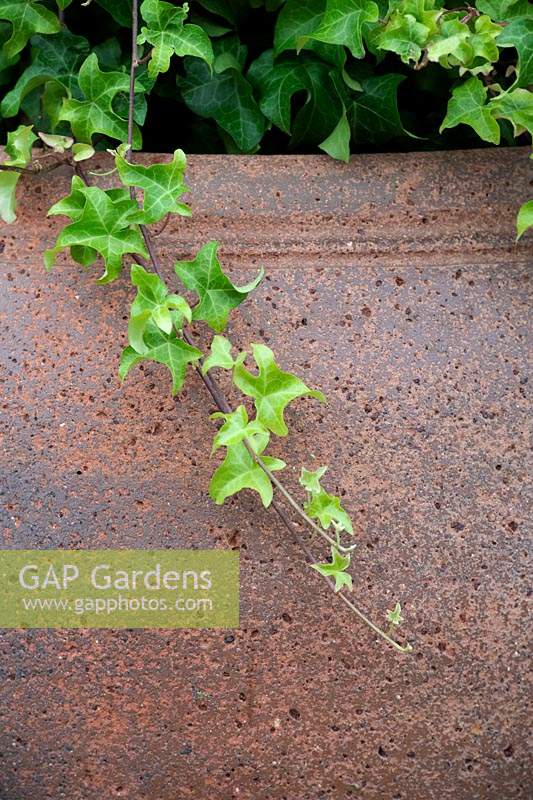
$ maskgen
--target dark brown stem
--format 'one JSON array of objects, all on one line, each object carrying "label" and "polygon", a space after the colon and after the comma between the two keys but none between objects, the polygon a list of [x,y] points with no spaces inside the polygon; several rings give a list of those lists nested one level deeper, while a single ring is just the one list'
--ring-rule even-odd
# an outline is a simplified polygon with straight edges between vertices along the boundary
[{"label": "dark brown stem", "polygon": [[8,171],[31,175],[40,175],[48,173],[60,167],[70,163],[70,156],[68,158],[54,162],[45,166],[41,166],[39,161],[34,162],[34,164],[27,167],[22,167],[12,166],[4,164],[0,164],[0,171]]}]

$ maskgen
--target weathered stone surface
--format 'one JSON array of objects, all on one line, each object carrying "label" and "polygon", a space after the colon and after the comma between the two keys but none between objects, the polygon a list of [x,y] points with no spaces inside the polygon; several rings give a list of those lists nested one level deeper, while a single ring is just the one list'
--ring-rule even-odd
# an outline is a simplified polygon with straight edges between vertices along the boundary
[{"label": "weathered stone surface", "polygon": [[223,257],[240,280],[264,263],[267,278],[231,321],[231,336],[242,347],[259,338],[274,348],[283,364],[326,392],[329,406],[301,400],[289,412],[291,436],[271,449],[290,463],[289,480],[295,487],[299,464],[330,463],[329,486],[342,491],[355,520],[359,545],[353,560],[354,597],[379,620],[399,597],[416,652],[410,657],[397,656],[350,616],[309,568],[272,511],[263,510],[250,493],[216,508],[208,499],[212,402],[195,376],[175,402],[163,367],[147,366],[119,386],[116,361],[125,336],[129,291],[125,280],[104,288],[68,262],[46,276],[40,254],[52,243],[59,220],[45,221],[45,210],[69,185],[66,170],[43,183],[26,179],[18,224],[0,229],[2,386],[0,543],[3,548],[241,547],[242,628],[237,631],[4,631],[0,633],[0,800],[100,800],[121,797],[137,800],[320,800],[506,800],[531,797],[532,787],[524,732],[528,723],[526,672],[528,381],[528,328],[532,236],[514,245],[514,214],[531,192],[524,149],[445,154],[357,156],[345,167],[322,157],[194,157],[189,161],[193,220],[169,224],[157,242],[170,277],[172,258],[189,254],[208,238],[219,238]]}]

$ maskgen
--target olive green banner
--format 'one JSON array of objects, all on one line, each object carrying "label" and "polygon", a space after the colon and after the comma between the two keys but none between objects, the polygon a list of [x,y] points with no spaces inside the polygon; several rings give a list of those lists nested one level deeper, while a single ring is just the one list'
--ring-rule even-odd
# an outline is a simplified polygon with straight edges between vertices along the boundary
[{"label": "olive green banner", "polygon": [[239,626],[239,555],[237,551],[215,550],[0,550],[0,628],[233,628]]}]

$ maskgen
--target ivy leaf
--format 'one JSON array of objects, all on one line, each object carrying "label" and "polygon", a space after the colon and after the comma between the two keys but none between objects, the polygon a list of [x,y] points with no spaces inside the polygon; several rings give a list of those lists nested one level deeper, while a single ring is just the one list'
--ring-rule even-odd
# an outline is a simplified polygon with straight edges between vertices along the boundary
[{"label": "ivy leaf", "polygon": [[335,159],[349,163],[351,131],[345,108],[342,115],[339,121],[330,135],[322,142],[317,146]]},{"label": "ivy leaf", "polygon": [[[4,162],[6,166],[25,167],[31,162],[32,154],[32,145],[37,139],[31,126],[20,125],[15,131],[7,133],[7,142],[4,149],[9,158]],[[21,175],[18,171],[0,171],[0,219],[9,224],[16,220],[16,188]]]},{"label": "ivy leaf", "polygon": [[224,423],[215,436],[213,440],[212,453],[221,447],[228,447],[242,442],[245,438],[250,439],[256,434],[266,434],[266,429],[256,420],[249,421],[247,412],[244,405],[239,405],[236,410],[230,413],[224,413],[218,412],[211,415],[211,419],[225,419]]},{"label": "ivy leaf", "polygon": [[92,157],[96,153],[92,145],[77,142],[72,145],[73,160],[76,162],[87,160]]},{"label": "ivy leaf", "polygon": [[177,199],[189,190],[183,179],[186,167],[186,157],[182,150],[177,149],[174,153],[172,161],[166,164],[158,163],[148,166],[130,164],[121,154],[117,154],[115,161],[120,179],[125,186],[135,186],[143,189],[143,207],[137,221],[143,224],[149,224],[161,220],[169,213],[179,214],[183,216],[190,216],[191,212],[188,206]]},{"label": "ivy leaf", "polygon": [[408,64],[412,61],[417,62],[420,58],[422,51],[428,40],[429,28],[415,19],[412,15],[393,14],[385,27],[379,33],[375,34],[374,40],[380,50],[395,52],[404,63]]},{"label": "ivy leaf", "polygon": [[293,374],[280,370],[275,361],[273,351],[264,344],[252,344],[253,356],[259,370],[259,375],[254,375],[243,366],[244,354],[239,357],[235,366],[233,379],[236,386],[246,395],[253,398],[256,410],[257,420],[267,429],[280,436],[286,436],[288,431],[284,418],[284,412],[287,405],[296,398],[309,396],[325,402],[325,398],[322,392],[310,389],[306,384]]},{"label": "ivy leaf", "polygon": [[523,235],[526,230],[533,226],[533,200],[530,200],[522,205],[518,213],[516,225],[517,229],[517,241]]},{"label": "ivy leaf", "polygon": [[349,112],[350,123],[353,138],[356,144],[367,143],[375,145],[382,145],[392,140],[406,136],[413,137],[411,133],[406,130],[400,116],[397,97],[399,85],[405,80],[405,76],[390,73],[384,75],[374,76],[362,81],[362,92],[354,101]]},{"label": "ivy leaf", "polygon": [[405,619],[401,616],[401,606],[399,602],[397,602],[393,610],[387,610],[386,614],[386,618],[388,622],[395,626],[399,626]]},{"label": "ivy leaf", "polygon": [[193,261],[180,261],[175,263],[175,272],[185,287],[198,295],[199,301],[193,310],[193,320],[203,320],[217,333],[221,332],[226,326],[230,310],[241,304],[262,279],[264,272],[262,268],[256,279],[243,287],[236,287],[222,270],[217,255],[218,242],[212,241],[202,247]]},{"label": "ivy leaf", "polygon": [[[515,86],[526,88],[533,83],[533,16],[521,17],[514,19],[503,29],[498,38],[498,46],[502,48],[513,47],[517,50],[518,57]],[[533,13],[529,7],[531,15]]]},{"label": "ivy leaf", "polygon": [[14,131],[8,133],[5,148],[5,152],[10,158],[5,163],[6,165],[24,168],[31,162],[32,156],[32,147],[34,143],[38,138],[33,132],[33,126],[27,126],[21,125]]},{"label": "ivy leaf", "polygon": [[327,530],[332,523],[337,531],[346,531],[353,535],[353,528],[351,520],[346,511],[342,508],[340,498],[327,492],[321,487],[319,492],[313,495],[304,505],[304,509],[308,515],[313,519],[318,519],[323,528]]},{"label": "ivy leaf", "polygon": [[134,264],[131,268],[131,283],[137,287],[137,295],[131,306],[128,333],[130,345],[139,353],[146,354],[147,346],[144,340],[144,335],[151,323],[170,336],[174,327],[181,329],[184,320],[191,321],[192,311],[184,298],[175,294],[169,294],[165,283],[154,273],[148,272],[141,266]]},{"label": "ivy leaf", "polygon": [[476,8],[483,13],[488,15],[492,19],[498,21],[507,21],[518,17],[527,16],[532,16],[533,14],[529,0],[476,0]]},{"label": "ivy leaf", "polygon": [[439,32],[428,45],[427,50],[428,61],[439,62],[444,66],[449,67],[449,62],[448,57],[453,55],[459,63],[464,63],[470,59],[470,50],[466,43],[470,35],[470,30],[468,26],[460,21],[457,17],[449,17],[443,19],[439,27]]},{"label": "ivy leaf", "polygon": [[[83,142],[92,143],[92,137],[96,132],[121,141],[126,141],[128,134],[127,120],[119,116],[113,108],[113,102],[118,93],[129,93],[129,76],[124,73],[116,71],[106,72],[100,70],[97,55],[93,52],[82,64],[79,74],[79,86],[85,98],[84,100],[68,99],[63,102],[60,119],[69,121],[75,138]],[[134,124],[133,147],[139,149],[142,145],[142,138],[139,128]],[[136,91],[142,88],[136,81]]]},{"label": "ivy leaf", "polygon": [[[225,459],[212,476],[209,487],[209,494],[216,504],[222,504],[226,498],[246,488],[251,489],[259,493],[264,507],[268,507],[272,501],[273,495],[272,483],[267,475],[255,461],[242,442],[227,447]],[[284,469],[286,465],[282,460],[263,455],[261,458],[266,467],[271,471],[276,471]],[[256,453],[261,454],[268,443],[268,438],[261,435],[249,439]]]},{"label": "ivy leaf", "polygon": [[519,136],[526,131],[533,136],[533,94],[528,90],[521,88],[516,88],[503,93],[491,100],[488,107],[495,118],[502,118],[507,119],[512,123],[515,137]]},{"label": "ivy leaf", "polygon": [[350,574],[345,571],[350,565],[350,555],[341,555],[333,545],[331,548],[331,562],[314,564],[309,565],[324,577],[330,577],[335,579],[335,592],[339,592],[345,586],[351,591],[353,587],[352,578]]},{"label": "ivy leaf", "polygon": [[485,141],[495,144],[499,144],[500,138],[500,129],[489,108],[486,104],[487,90],[479,78],[473,76],[452,90],[452,96],[448,103],[447,114],[440,128],[440,132],[448,128],[454,127],[460,124],[466,124],[473,128],[478,135]]},{"label": "ivy leaf", "polygon": [[322,488],[320,484],[320,480],[326,472],[328,468],[327,466],[322,466],[313,471],[308,470],[302,467],[299,482],[311,495],[321,494]]},{"label": "ivy leaf", "polygon": [[307,0],[303,2],[299,0],[287,0],[278,16],[274,33],[274,51],[277,56],[284,51],[290,49],[300,50],[308,37],[318,28],[324,12],[325,0]]},{"label": "ivy leaf", "polygon": [[29,39],[36,33],[47,34],[54,34],[60,31],[60,25],[58,17],[35,0],[0,0],[0,19],[9,21],[12,26],[12,33],[9,39],[3,46],[3,52],[7,59],[12,58],[24,49]]},{"label": "ivy leaf", "polygon": [[211,368],[218,367],[225,369],[232,369],[235,363],[231,353],[232,346],[230,341],[226,337],[219,335],[215,335],[211,343],[210,353],[205,359],[202,365],[202,373],[205,375]]},{"label": "ivy leaf", "polygon": [[81,36],[76,36],[67,31],[61,31],[53,37],[34,36],[31,41],[31,64],[21,75],[12,90],[5,95],[0,106],[0,112],[5,117],[11,117],[16,115],[24,98],[35,89],[50,81],[54,81],[66,90],[61,95],[67,94],[76,97],[81,97],[78,85],[78,76],[80,65],[89,52],[89,42]]},{"label": "ivy leaf", "polygon": [[227,69],[211,72],[208,66],[198,59],[185,59],[185,77],[177,79],[184,102],[196,114],[202,117],[214,119],[221,129],[229,135],[239,150],[243,152],[251,152],[256,149],[265,131],[265,119],[253,95],[252,88],[250,84],[235,65],[242,63],[239,57],[240,46],[237,40],[232,36],[231,41],[235,56],[231,60],[232,66],[228,66],[227,50],[221,50],[228,44],[217,40],[215,47],[217,59],[224,54]]},{"label": "ivy leaf", "polygon": [[418,61],[421,55],[422,50],[427,44],[430,38],[438,32],[438,21],[441,16],[441,9],[436,9],[434,0],[390,0],[390,13],[384,27],[375,29],[370,35],[371,42],[383,50],[394,52],[399,55],[402,61],[408,65],[411,61]]},{"label": "ivy leaf", "polygon": [[327,43],[337,45],[345,45],[355,58],[362,58],[365,53],[362,34],[365,23],[377,22],[379,15],[378,5],[370,0],[327,0],[325,11],[318,28],[312,32],[311,38]]},{"label": "ivy leaf", "polygon": [[175,395],[182,388],[186,374],[187,364],[197,362],[202,356],[202,352],[196,348],[191,346],[173,334],[167,334],[149,322],[144,335],[144,342],[147,348],[143,354],[139,353],[131,346],[125,348],[122,353],[119,368],[119,376],[123,381],[131,368],[142,360],[151,360],[167,366],[172,376],[172,394]]},{"label": "ivy leaf", "polygon": [[[343,112],[343,106],[331,76],[331,68],[308,52],[299,56],[287,55],[278,62],[274,63],[272,50],[261,56],[250,68],[249,75],[259,93],[261,110],[269,120],[286,133],[292,134],[291,146],[304,142],[311,144],[318,144],[331,134],[337,125]],[[291,100],[298,91],[306,91],[306,101],[291,121]]]},{"label": "ivy leaf", "polygon": [[49,147],[58,153],[63,153],[72,147],[74,141],[71,137],[58,135],[49,134],[38,132],[38,136],[48,148]]},{"label": "ivy leaf", "polygon": [[148,257],[142,237],[138,229],[132,226],[131,221],[138,210],[137,204],[128,197],[124,197],[123,193],[116,199],[98,187],[81,186],[73,181],[73,191],[63,204],[57,204],[50,209],[49,214],[65,213],[70,216],[68,209],[71,204],[73,222],[61,231],[53,248],[45,254],[45,263],[48,269],[53,266],[55,255],[63,248],[76,246],[89,247],[101,255],[105,266],[104,272],[97,282],[101,284],[114,280],[120,272],[123,256],[129,253],[136,253],[144,257]]},{"label": "ivy leaf", "polygon": [[192,24],[183,25],[188,12],[188,5],[184,4],[182,8],[177,7],[161,0],[144,0],[140,8],[142,16],[148,27],[143,26],[137,40],[139,45],[147,42],[153,46],[150,60],[148,64],[148,74],[153,78],[169,69],[171,56],[193,56],[203,59],[211,66],[213,61],[213,51],[208,35],[199,26]]}]

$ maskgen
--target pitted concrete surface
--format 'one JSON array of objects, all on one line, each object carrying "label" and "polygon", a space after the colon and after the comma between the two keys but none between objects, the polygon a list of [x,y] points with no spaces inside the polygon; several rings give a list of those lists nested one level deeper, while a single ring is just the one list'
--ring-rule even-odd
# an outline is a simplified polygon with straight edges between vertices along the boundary
[{"label": "pitted concrete surface", "polygon": [[232,631],[0,631],[0,800],[179,800],[527,800],[533,791],[528,753],[527,614],[529,390],[528,377],[532,235],[514,244],[515,209],[531,195],[527,150],[507,149],[453,153],[357,156],[345,167],[322,157],[192,157],[189,172],[194,218],[170,223],[156,241],[170,279],[173,258],[188,256],[208,239],[219,238],[224,263],[241,283],[264,263],[267,277],[231,320],[230,335],[241,348],[258,339],[272,346],[282,364],[327,393],[327,407],[306,399],[291,405],[289,439],[274,441],[270,451],[288,460],[287,480],[296,491],[299,466],[329,463],[327,487],[340,492],[355,521],[354,599],[377,620],[400,598],[414,655],[397,656],[351,616],[309,567],[272,510],[264,510],[250,492],[217,508],[206,495],[216,457],[209,458],[213,405],[195,374],[174,402],[167,372],[155,364],[134,371],[121,388],[116,373],[132,293],[125,279],[103,288],[69,260],[46,276],[40,255],[53,241],[61,220],[45,220],[45,209],[69,189],[69,173],[61,169],[46,181],[24,180],[18,224],[0,231],[2,384],[0,541],[3,548],[235,547],[241,554],[241,630]]}]

